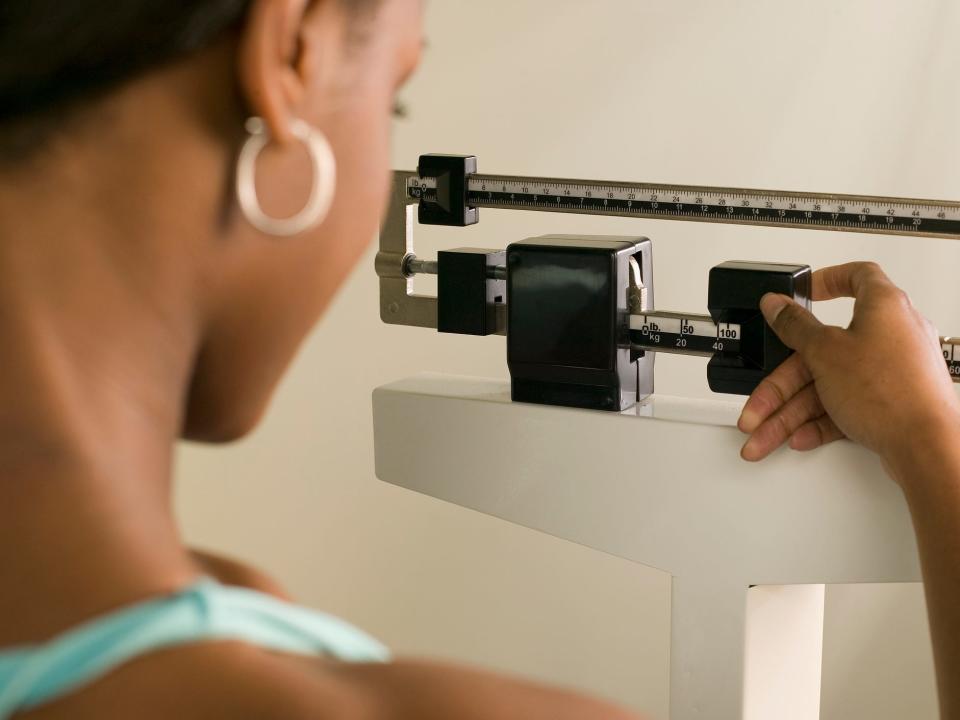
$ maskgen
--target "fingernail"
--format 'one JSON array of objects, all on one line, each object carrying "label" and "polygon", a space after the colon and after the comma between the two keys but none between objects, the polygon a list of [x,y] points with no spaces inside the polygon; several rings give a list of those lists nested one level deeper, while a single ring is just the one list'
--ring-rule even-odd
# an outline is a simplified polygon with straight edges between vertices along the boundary
[{"label": "fingernail", "polygon": [[747,461],[752,462],[756,460],[755,451],[757,443],[755,438],[751,437],[742,447],[740,452],[741,458]]},{"label": "fingernail", "polygon": [[746,433],[752,433],[759,425],[762,419],[760,413],[750,408],[748,403],[743,409],[737,424],[739,431]]},{"label": "fingernail", "polygon": [[793,301],[785,295],[773,293],[768,293],[760,299],[760,308],[768,324],[772,325],[781,312]]}]

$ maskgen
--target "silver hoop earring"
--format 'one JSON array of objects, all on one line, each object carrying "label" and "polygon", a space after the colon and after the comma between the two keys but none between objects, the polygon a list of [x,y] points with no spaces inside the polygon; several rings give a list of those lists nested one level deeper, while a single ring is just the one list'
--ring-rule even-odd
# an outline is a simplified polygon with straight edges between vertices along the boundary
[{"label": "silver hoop earring", "polygon": [[240,207],[248,222],[260,231],[273,236],[293,236],[322,224],[328,214],[334,197],[336,181],[336,160],[329,142],[323,133],[302,120],[294,119],[290,128],[293,135],[304,144],[309,153],[313,169],[313,181],[308,200],[300,212],[288,218],[272,218],[263,211],[256,189],[256,164],[258,156],[271,139],[263,119],[252,116],[245,124],[249,135],[239,154],[236,177],[236,190]]}]

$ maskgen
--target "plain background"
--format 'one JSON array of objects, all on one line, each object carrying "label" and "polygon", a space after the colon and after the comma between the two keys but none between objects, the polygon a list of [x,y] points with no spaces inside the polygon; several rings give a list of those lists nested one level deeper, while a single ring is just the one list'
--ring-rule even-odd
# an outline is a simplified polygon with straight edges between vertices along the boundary
[{"label": "plain background", "polygon": [[[954,0],[674,0],[668,3],[645,0],[432,0],[427,9],[428,50],[421,71],[403,95],[411,116],[396,127],[394,167],[413,168],[420,153],[446,152],[478,154],[481,172],[720,185],[942,198],[960,198],[957,128],[960,8]],[[187,538],[194,543],[239,555],[269,569],[304,602],[347,617],[402,652],[471,662],[595,692],[665,719],[668,694],[669,578],[655,571],[380,483],[373,474],[370,393],[377,385],[424,370],[505,378],[503,338],[438,337],[434,332],[380,324],[372,249],[306,345],[259,432],[239,446],[223,449],[184,447],[179,458],[178,506]],[[805,262],[816,266],[857,259],[879,260],[941,330],[960,333],[956,271],[960,245],[944,241],[538,214],[481,211],[482,223],[466,230],[428,228],[418,233],[418,252],[428,258],[443,246],[503,247],[512,240],[545,233],[644,234],[654,239],[657,306],[703,312],[708,268],[727,259]],[[847,720],[936,718],[930,653],[920,588],[915,586],[829,588],[822,718]],[[658,393],[708,397],[702,359],[665,357],[658,360]],[[851,306],[842,300],[816,309],[824,320],[845,324]],[[656,452],[639,438],[625,453]]]}]

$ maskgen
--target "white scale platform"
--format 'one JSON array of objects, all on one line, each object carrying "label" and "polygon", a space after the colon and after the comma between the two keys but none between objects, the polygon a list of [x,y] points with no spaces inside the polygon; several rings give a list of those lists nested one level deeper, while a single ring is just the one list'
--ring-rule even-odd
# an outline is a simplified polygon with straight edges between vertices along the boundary
[{"label": "white scale platform", "polygon": [[735,428],[739,403],[656,397],[627,413],[616,414],[511,403],[507,382],[425,374],[376,389],[373,398],[377,476],[382,480],[671,573],[672,578],[671,720],[813,720],[819,717],[824,583],[919,582],[920,570],[909,514],[900,490],[887,479],[877,458],[849,443],[838,443],[811,454],[783,452],[756,466],[738,459],[743,437]]}]

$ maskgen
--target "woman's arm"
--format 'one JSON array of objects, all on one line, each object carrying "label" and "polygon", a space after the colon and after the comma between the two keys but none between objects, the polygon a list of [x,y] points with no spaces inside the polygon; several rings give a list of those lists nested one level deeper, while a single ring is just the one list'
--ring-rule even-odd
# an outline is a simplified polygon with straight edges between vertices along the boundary
[{"label": "woman's arm", "polygon": [[741,453],[746,460],[761,460],[784,443],[797,450],[809,450],[846,436],[878,453],[891,477],[902,487],[913,518],[923,572],[943,720],[960,720],[960,403],[943,359],[936,330],[916,311],[905,294],[873,263],[854,263],[821,270],[813,275],[813,300],[855,297],[854,317],[847,329],[825,326],[804,308],[783,296],[767,295],[760,304],[768,323],[796,353],[761,384],[745,405],[739,428],[750,435]]},{"label": "woman's arm", "polygon": [[960,717],[960,434],[956,428],[928,428],[916,442],[903,448],[899,453],[886,459],[887,468],[893,478],[902,486],[913,517],[921,560],[938,681],[942,720],[955,720]]}]

